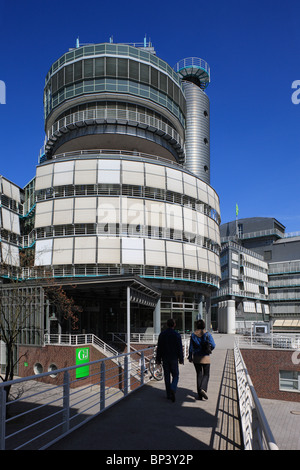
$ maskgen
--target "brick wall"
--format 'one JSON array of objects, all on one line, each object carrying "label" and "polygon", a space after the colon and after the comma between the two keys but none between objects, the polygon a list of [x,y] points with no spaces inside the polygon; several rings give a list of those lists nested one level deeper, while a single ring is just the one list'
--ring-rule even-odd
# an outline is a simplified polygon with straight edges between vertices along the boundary
[{"label": "brick wall", "polygon": [[[50,364],[54,364],[59,369],[75,366],[76,362],[76,350],[79,346],[54,346],[48,345],[43,347],[29,346],[20,346],[19,353],[20,358],[18,375],[21,377],[26,377],[35,375],[34,366],[39,363],[42,367],[42,372],[48,372]],[[116,368],[117,364],[109,360],[105,362],[106,375],[106,386],[110,386],[118,388],[123,388],[123,382],[124,376],[122,368]],[[83,386],[89,384],[99,383],[100,362],[94,365],[90,365],[89,378],[76,379],[75,374],[75,370],[70,373],[71,387]],[[90,351],[90,356],[89,361],[92,362],[107,357],[91,345],[84,345],[84,347],[88,347]],[[42,381],[53,385],[61,385],[63,382],[63,374],[59,374],[53,377],[49,376],[43,378]],[[132,378],[131,382],[134,389],[139,384],[133,384],[136,380]]]},{"label": "brick wall", "polygon": [[279,390],[279,370],[296,371],[300,372],[300,364],[297,365],[293,363],[292,358],[294,351],[282,350],[270,350],[248,349],[241,349],[243,358],[257,394],[259,398],[273,399],[300,402],[300,392],[289,392]]}]

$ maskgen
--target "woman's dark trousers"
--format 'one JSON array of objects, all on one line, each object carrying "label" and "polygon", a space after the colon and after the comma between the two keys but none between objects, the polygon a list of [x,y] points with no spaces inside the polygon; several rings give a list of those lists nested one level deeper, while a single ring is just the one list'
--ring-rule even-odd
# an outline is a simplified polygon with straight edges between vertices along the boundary
[{"label": "woman's dark trousers", "polygon": [[201,389],[205,391],[206,393],[208,386],[209,377],[210,371],[210,364],[206,364],[194,363],[195,369],[196,369],[197,381],[197,391],[200,396]]}]

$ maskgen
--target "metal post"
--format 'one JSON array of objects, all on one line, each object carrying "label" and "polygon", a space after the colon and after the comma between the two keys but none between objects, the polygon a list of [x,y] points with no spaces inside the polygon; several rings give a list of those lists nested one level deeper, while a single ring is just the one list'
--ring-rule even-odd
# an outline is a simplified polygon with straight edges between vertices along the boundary
[{"label": "metal post", "polygon": [[124,396],[128,395],[128,380],[129,376],[128,371],[128,355],[124,356]]},{"label": "metal post", "polygon": [[141,385],[144,385],[144,381],[145,365],[144,353],[142,350],[141,355]]},{"label": "metal post", "polygon": [[[127,352],[130,353],[130,333],[131,335],[130,328],[130,288],[128,285],[127,290]],[[126,383],[127,390],[127,394],[130,389],[130,374],[131,364],[131,360],[130,356],[126,356],[127,360],[127,385]]]},{"label": "metal post", "polygon": [[5,442],[6,422],[6,392],[4,387],[1,387],[0,390],[0,450],[5,450]]},{"label": "metal post", "polygon": [[70,378],[69,373],[67,370],[64,374],[63,395],[63,431],[64,433],[68,432],[70,425]]},{"label": "metal post", "polygon": [[101,362],[100,377],[100,411],[104,410],[105,408],[105,362],[103,361]]},{"label": "metal post", "polygon": [[127,351],[129,354],[130,350],[130,288],[128,285],[127,290]]}]

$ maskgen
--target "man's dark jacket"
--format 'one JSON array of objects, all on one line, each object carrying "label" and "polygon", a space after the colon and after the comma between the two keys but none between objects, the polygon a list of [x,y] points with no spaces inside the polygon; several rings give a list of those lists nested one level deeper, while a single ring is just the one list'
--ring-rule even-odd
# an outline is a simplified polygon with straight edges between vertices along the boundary
[{"label": "man's dark jacket", "polygon": [[156,360],[159,364],[162,361],[168,361],[177,360],[181,363],[183,363],[183,351],[181,338],[180,334],[176,332],[173,328],[168,328],[159,334],[158,343],[156,358]]}]

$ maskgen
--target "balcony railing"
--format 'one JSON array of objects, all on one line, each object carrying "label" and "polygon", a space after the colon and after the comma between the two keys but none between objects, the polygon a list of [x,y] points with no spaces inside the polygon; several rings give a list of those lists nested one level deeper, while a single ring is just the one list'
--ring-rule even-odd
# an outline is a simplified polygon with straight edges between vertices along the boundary
[{"label": "balcony railing", "polygon": [[131,122],[142,127],[148,127],[151,129],[160,131],[178,143],[183,148],[183,140],[175,129],[166,123],[159,119],[149,115],[135,111],[119,109],[100,108],[102,109],[95,109],[75,112],[61,119],[54,123],[48,132],[48,139],[55,138],[55,134],[60,132],[65,133],[69,127],[69,129],[75,128],[77,124],[85,122],[88,125],[98,121],[109,121],[111,120],[129,123]]},{"label": "balcony railing", "polygon": [[278,450],[278,448],[262,407],[256,393],[250,377],[247,370],[240,350],[237,343],[235,343],[234,351],[236,376],[238,393],[241,422],[241,427],[243,436],[244,448],[246,450]]}]

